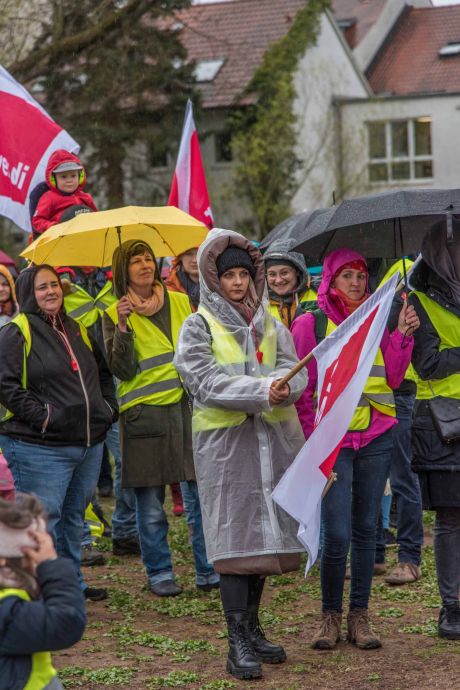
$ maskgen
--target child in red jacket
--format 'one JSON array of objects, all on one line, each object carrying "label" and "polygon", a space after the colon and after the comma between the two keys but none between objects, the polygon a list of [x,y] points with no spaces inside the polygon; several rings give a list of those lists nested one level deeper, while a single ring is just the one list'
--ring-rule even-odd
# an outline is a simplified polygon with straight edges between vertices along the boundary
[{"label": "child in red jacket", "polygon": [[46,183],[49,189],[43,193],[38,202],[32,220],[34,239],[50,227],[60,222],[63,212],[71,206],[82,205],[96,212],[98,210],[91,195],[83,191],[86,181],[86,175],[85,170],[79,158],[66,150],[57,150],[51,156],[46,167]]}]

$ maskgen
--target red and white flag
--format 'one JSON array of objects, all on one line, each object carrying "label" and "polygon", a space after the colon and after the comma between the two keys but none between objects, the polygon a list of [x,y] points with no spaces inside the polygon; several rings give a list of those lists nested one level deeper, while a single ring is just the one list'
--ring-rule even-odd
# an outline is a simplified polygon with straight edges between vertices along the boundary
[{"label": "red and white flag", "polygon": [[28,200],[30,192],[37,184],[45,179],[46,164],[51,154],[58,149],[65,149],[73,153],[78,153],[79,145],[66,131],[62,129],[17,81],[0,65],[0,215],[9,218],[20,227],[25,230],[31,231]]},{"label": "red and white flag", "polygon": [[316,560],[319,544],[321,504],[321,497],[360,398],[383,336],[398,279],[396,274],[390,279],[313,350],[318,369],[318,404],[314,430],[292,464],[276,487],[272,495],[273,499],[299,523],[298,537],[308,553],[307,572]]},{"label": "red and white flag", "polygon": [[188,100],[176,167],[167,204],[176,207],[186,212],[212,229],[214,225],[213,219],[197,133],[193,115],[192,101]]}]

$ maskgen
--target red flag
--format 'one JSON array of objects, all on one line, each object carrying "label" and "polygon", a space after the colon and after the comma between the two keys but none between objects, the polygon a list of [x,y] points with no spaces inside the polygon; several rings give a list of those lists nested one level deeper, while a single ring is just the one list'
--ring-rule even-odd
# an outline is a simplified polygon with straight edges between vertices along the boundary
[{"label": "red flag", "polygon": [[383,335],[398,279],[393,276],[320,344],[313,350],[318,368],[318,408],[313,432],[273,492],[273,499],[299,523],[298,537],[308,552],[307,571],[316,560],[319,543],[321,496],[331,472],[363,390]]},{"label": "red flag", "polygon": [[214,225],[205,176],[196,128],[193,116],[193,107],[190,99],[187,103],[184,123],[176,166],[169,197],[168,204],[176,207],[188,213],[211,229]]},{"label": "red flag", "polygon": [[28,202],[29,193],[37,184],[45,179],[45,167],[50,156],[56,149],[65,149],[77,154],[80,146],[66,131],[62,129],[30,95],[4,68],[0,68],[0,214],[11,219],[22,229],[31,230]]}]

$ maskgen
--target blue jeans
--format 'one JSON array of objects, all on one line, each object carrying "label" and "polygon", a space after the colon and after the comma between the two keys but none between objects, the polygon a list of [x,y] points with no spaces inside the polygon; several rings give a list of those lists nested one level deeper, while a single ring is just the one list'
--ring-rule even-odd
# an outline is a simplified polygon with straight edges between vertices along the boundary
[{"label": "blue jeans", "polygon": [[136,503],[134,489],[130,488],[122,488],[121,483],[121,467],[122,459],[119,438],[119,426],[117,421],[109,430],[107,434],[105,443],[115,459],[115,478],[114,482],[115,504],[115,509],[112,516],[112,535],[113,539],[122,539],[136,537],[138,533],[136,519]]},{"label": "blue jeans", "polygon": [[341,611],[346,568],[347,555],[351,544],[351,574],[350,609],[368,607],[374,564],[377,521],[381,506],[381,500],[390,466],[392,443],[392,428],[361,449],[343,448],[338,455],[334,469],[338,476],[336,481],[322,502],[322,523],[324,534],[321,562],[321,580],[323,609]]},{"label": "blue jeans", "polygon": [[[412,415],[415,399],[415,395],[401,395],[396,394],[395,398],[398,423],[393,432],[393,438],[394,442],[389,476],[393,495],[397,502],[397,527],[398,561],[420,565],[423,540],[423,520],[421,494],[418,476],[411,470],[412,450],[411,441]],[[380,527],[377,546],[377,562],[385,562],[385,542]]]},{"label": "blue jeans", "polygon": [[183,493],[184,504],[186,511],[187,524],[192,526],[192,546],[195,563],[196,575],[196,584],[200,585],[213,584],[219,582],[219,575],[214,571],[213,567],[208,561],[202,524],[202,515],[197,483],[194,481],[181,482],[181,490]]},{"label": "blue jeans", "polygon": [[73,561],[78,572],[84,589],[83,579],[80,570],[80,549],[83,533],[84,513],[97,484],[102,458],[103,442],[89,448],[69,446],[48,446],[23,442],[0,434],[0,444],[13,476],[16,491],[36,495],[43,505],[48,517],[48,529],[54,540],[58,554]]},{"label": "blue jeans", "polygon": [[[167,536],[169,526],[166,514],[164,510],[165,486],[134,488],[136,501],[137,519],[142,558],[150,584],[154,585],[162,581],[174,579],[173,569]],[[194,520],[198,520],[199,530],[194,522],[193,548],[196,570],[196,584],[205,584],[213,582],[219,579],[212,566],[207,561],[201,522],[201,511],[199,507],[198,493],[195,482],[187,482],[189,489],[195,492],[195,504]]]}]

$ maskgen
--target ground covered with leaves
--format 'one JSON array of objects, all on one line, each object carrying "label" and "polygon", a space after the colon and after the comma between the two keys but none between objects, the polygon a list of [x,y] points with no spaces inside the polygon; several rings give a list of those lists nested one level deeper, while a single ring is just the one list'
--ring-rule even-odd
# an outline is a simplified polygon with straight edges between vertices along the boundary
[{"label": "ground covered with leaves", "polygon": [[[458,687],[458,666],[460,643],[441,640],[437,637],[438,596],[430,535],[431,514],[426,516],[426,543],[423,556],[423,577],[417,584],[396,588],[386,585],[383,578],[374,578],[371,606],[372,620],[383,641],[383,649],[361,652],[344,640],[331,652],[320,652],[310,649],[309,642],[316,626],[320,605],[319,575],[316,568],[305,579],[302,572],[268,578],[262,605],[262,622],[269,638],[281,642],[286,648],[288,659],[285,664],[277,666],[264,665],[263,680],[240,682],[225,672],[226,634],[218,590],[204,594],[195,589],[191,550],[184,518],[171,518],[170,540],[176,572],[185,593],[175,598],[157,598],[146,589],[146,580],[141,562],[137,557],[116,558],[110,555],[110,541],[102,540],[108,559],[107,565],[85,569],[90,585],[108,587],[110,594],[107,602],[88,602],[88,625],[82,642],[73,648],[55,655],[55,663],[65,687],[98,690],[109,687],[149,690],[174,687],[192,690],[217,690],[251,688],[281,690],[351,689],[370,690],[448,689]],[[388,567],[396,564],[396,551],[388,550]]]}]

